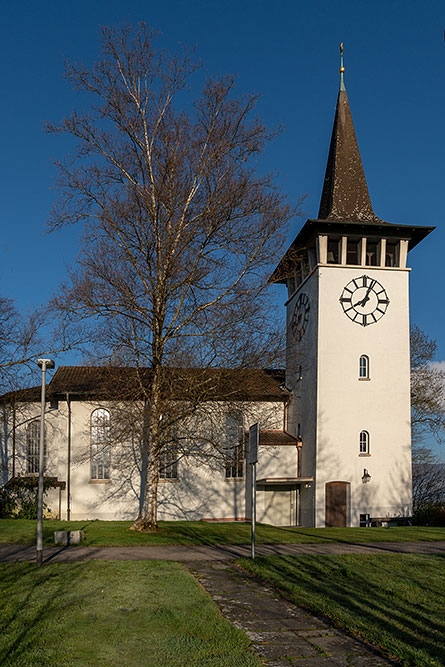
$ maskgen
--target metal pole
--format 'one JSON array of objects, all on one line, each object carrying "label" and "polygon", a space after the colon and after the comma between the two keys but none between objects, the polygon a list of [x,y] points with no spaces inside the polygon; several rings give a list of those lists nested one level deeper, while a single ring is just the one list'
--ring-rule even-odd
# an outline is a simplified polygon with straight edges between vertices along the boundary
[{"label": "metal pole", "polygon": [[41,566],[43,559],[43,483],[44,461],[44,440],[45,394],[45,389],[46,363],[42,363],[42,368],[41,408],[40,427],[39,458],[38,498],[37,515],[37,554],[36,558],[37,562],[37,566]]},{"label": "metal pole", "polygon": [[66,517],[69,522],[71,515],[71,401],[69,393],[66,393],[67,410],[68,422],[68,428],[67,437],[68,441],[67,454],[67,487],[66,485],[67,493],[67,508]]},{"label": "metal pole", "polygon": [[251,478],[252,482],[251,493],[251,553],[251,558],[255,560],[255,534],[256,512],[256,462],[251,465]]},{"label": "metal pole", "polygon": [[41,368],[42,372],[41,405],[40,428],[39,457],[38,499],[37,512],[37,535],[36,558],[37,566],[41,566],[43,559],[43,505],[44,469],[45,421],[45,405],[46,399],[45,395],[46,385],[45,379],[47,369],[54,369],[55,365],[54,361],[50,359],[38,359],[37,364]]}]

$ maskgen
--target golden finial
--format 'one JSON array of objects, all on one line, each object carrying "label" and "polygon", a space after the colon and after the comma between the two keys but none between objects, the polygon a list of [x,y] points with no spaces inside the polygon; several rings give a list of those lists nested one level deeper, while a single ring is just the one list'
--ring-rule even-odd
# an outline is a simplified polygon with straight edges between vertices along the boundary
[{"label": "golden finial", "polygon": [[341,42],[340,45],[340,69],[339,71],[341,76],[340,79],[340,90],[345,90],[344,81],[343,74],[344,76],[345,69],[343,63],[343,42]]}]

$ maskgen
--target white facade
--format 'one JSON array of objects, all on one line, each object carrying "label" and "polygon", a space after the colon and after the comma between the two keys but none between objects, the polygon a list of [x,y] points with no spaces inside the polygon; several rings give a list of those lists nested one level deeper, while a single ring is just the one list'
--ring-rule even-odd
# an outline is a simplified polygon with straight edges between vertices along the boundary
[{"label": "white facade", "polygon": [[[408,269],[367,266],[330,265],[320,263],[292,295],[287,304],[288,340],[287,375],[286,383],[294,397],[289,409],[289,427],[292,432],[301,435],[303,443],[302,474],[315,477],[313,498],[308,499],[305,522],[318,526],[325,526],[326,484],[330,482],[343,482],[347,484],[346,525],[360,526],[360,514],[375,517],[409,516],[411,511],[411,458]],[[382,284],[390,301],[382,318],[366,326],[351,320],[345,313],[340,300],[345,287],[354,278],[359,285],[364,275]],[[295,307],[301,293],[306,295],[310,306],[307,326],[300,340],[295,338],[291,327]],[[360,377],[360,357],[367,357],[368,377]],[[360,435],[363,431],[367,433],[366,451],[361,451]],[[361,481],[366,470],[371,477],[369,482]]]},{"label": "white facade", "polygon": [[[360,526],[374,520],[411,515],[409,288],[408,252],[433,229],[385,223],[373,213],[343,81],[340,89],[318,219],[307,221],[270,279],[288,286],[285,382],[261,370],[263,391],[234,407],[243,415],[243,431],[256,421],[260,423],[260,448],[257,475],[257,520],[278,525],[327,526]],[[91,417],[93,410],[105,408],[113,421],[113,402],[92,402],[91,394],[100,396],[101,382],[83,393],[74,389],[76,373],[70,368],[58,390],[58,408],[48,413],[48,474],[66,482],[66,490],[59,490],[49,502],[56,516],[75,519],[134,519],[138,516],[141,481],[139,452],[126,440],[113,442],[105,474],[97,475],[92,466]],[[176,472],[159,481],[159,520],[241,520],[250,517],[250,480],[245,459],[238,463],[237,474],[228,474],[221,459],[206,455],[205,446],[199,456],[181,456]],[[11,477],[30,474],[26,421],[39,415],[39,401],[26,399],[21,426],[16,420],[14,453],[11,457],[11,424],[2,432],[2,453]],[[224,419],[235,404],[215,400],[206,416],[197,415],[191,427],[205,439],[224,442]],[[232,379],[239,391],[246,389],[235,370]],[[87,386],[90,369],[86,368],[78,386]]]},{"label": "white facade", "polygon": [[[48,491],[46,501],[53,517],[68,518],[67,492],[70,486],[70,519],[134,520],[138,516],[141,482],[139,450],[130,442],[113,442],[112,447],[108,479],[96,479],[92,471],[91,436],[91,417],[95,410],[104,408],[108,411],[112,420],[115,413],[112,401],[71,400],[69,411],[67,401],[59,400],[55,409],[48,409],[45,417],[47,448],[45,476],[68,482],[63,490],[55,489]],[[245,460],[239,477],[227,477],[225,466],[220,457],[214,457],[209,445],[207,461],[204,447],[201,456],[182,457],[177,465],[177,477],[159,480],[158,520],[244,520],[250,517],[250,489]],[[224,440],[224,417],[236,407],[244,416],[243,430],[257,420],[263,430],[282,434],[285,415],[285,401],[265,401],[214,404],[208,411],[214,414],[214,423],[219,421],[221,445]],[[257,474],[258,478],[280,478],[297,475],[298,453],[295,443],[278,446],[261,446]],[[15,442],[15,475],[19,477],[29,476],[29,425],[40,416],[40,405],[36,402],[20,405],[20,424],[16,427]],[[291,494],[287,492],[288,510],[283,519],[276,504],[283,500],[277,497],[271,505],[267,487],[260,485],[257,496],[257,520],[271,520],[275,523],[297,524],[296,509],[292,516]],[[197,427],[208,437],[214,425],[200,423]],[[10,477],[13,464],[10,459]],[[11,440],[8,447],[11,454]]]}]

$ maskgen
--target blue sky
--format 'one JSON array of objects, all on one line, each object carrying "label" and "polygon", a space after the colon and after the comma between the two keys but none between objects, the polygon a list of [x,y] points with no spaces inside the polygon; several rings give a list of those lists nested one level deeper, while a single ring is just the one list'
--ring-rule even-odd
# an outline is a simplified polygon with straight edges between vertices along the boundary
[{"label": "blue sky", "polygon": [[[445,311],[443,298],[445,233],[443,213],[445,126],[445,46],[443,36],[445,9],[443,1],[379,0],[332,1],[192,0],[74,1],[20,1],[2,4],[0,37],[3,89],[1,109],[2,145],[1,175],[2,189],[0,260],[1,293],[14,299],[22,311],[46,302],[66,275],[66,269],[78,253],[77,228],[47,236],[44,227],[56,194],[53,188],[56,173],[51,160],[64,157],[69,147],[67,140],[43,134],[42,123],[58,120],[75,106],[75,96],[63,77],[64,59],[91,63],[98,54],[98,26],[144,21],[160,31],[159,46],[173,51],[182,44],[194,47],[208,75],[235,73],[240,92],[260,92],[259,114],[269,126],[283,125],[284,130],[265,154],[261,167],[277,173],[277,180],[293,202],[306,193],[305,217],[316,217],[329,144],[338,86],[338,44],[345,42],[346,85],[374,210],[383,220],[408,225],[436,225],[438,229],[410,254],[411,278],[411,319],[438,342],[437,361],[445,360]],[[71,363],[77,359],[67,356],[58,363]],[[292,229],[291,236],[297,232],[299,221]]]}]

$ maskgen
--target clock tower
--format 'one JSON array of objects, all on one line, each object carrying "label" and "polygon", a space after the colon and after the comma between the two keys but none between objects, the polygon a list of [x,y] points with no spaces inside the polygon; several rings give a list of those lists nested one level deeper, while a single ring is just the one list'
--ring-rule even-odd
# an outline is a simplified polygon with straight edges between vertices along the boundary
[{"label": "clock tower", "polygon": [[394,224],[378,218],[372,208],[343,79],[344,67],[341,61],[340,87],[318,217],[307,220],[271,277],[271,281],[285,284],[287,288],[287,337],[286,386],[293,392],[288,414],[288,431],[301,438],[301,477],[314,480],[299,487],[299,522],[305,526],[350,526],[369,525],[370,520],[409,516],[411,512],[410,356],[409,333],[409,282],[408,253],[435,228]]}]

